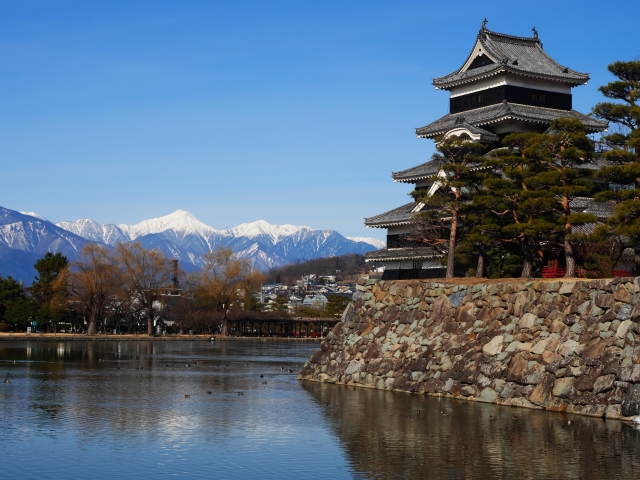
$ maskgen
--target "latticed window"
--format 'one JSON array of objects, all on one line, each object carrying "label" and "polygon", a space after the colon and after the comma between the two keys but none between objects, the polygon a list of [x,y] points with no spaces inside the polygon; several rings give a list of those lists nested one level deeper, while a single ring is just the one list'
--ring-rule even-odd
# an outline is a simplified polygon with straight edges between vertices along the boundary
[{"label": "latticed window", "polygon": [[418,260],[414,260],[413,263],[413,269],[421,269],[422,267],[422,261]]}]

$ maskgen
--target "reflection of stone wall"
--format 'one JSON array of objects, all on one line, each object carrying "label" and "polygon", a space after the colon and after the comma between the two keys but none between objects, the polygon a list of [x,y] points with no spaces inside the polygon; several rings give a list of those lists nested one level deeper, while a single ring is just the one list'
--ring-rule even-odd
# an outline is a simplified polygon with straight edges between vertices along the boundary
[{"label": "reflection of stone wall", "polygon": [[630,279],[571,281],[522,280],[445,283],[422,281],[389,281],[359,280],[353,303],[345,310],[343,317],[300,372],[300,379],[457,397],[478,401],[614,418],[639,414],[640,384],[640,278]]},{"label": "reflection of stone wall", "polygon": [[[314,398],[356,472],[355,478],[395,478],[506,479],[510,478],[579,480],[613,478],[639,478],[640,464],[637,453],[640,440],[640,431],[625,423],[584,417],[569,425],[561,415],[545,415],[542,411],[530,410],[517,412],[517,419],[512,419],[512,411],[500,416],[499,408],[489,404],[459,402],[441,397],[426,397],[415,395],[401,395],[379,390],[303,382],[303,388]],[[451,413],[447,418],[439,413],[443,409]],[[495,421],[489,421],[489,415],[495,415]]]}]

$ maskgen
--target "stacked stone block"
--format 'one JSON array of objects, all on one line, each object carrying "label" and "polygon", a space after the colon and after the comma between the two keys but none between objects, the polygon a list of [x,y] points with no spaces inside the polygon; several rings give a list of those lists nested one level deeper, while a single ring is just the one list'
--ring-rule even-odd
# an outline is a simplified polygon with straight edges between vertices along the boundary
[{"label": "stacked stone block", "polygon": [[608,280],[535,281],[514,279],[479,283],[468,281],[452,283],[419,280],[407,281],[381,281],[360,279],[352,302],[343,313],[342,320],[326,337],[320,348],[302,368],[299,379],[425,394],[456,397],[469,400],[611,418],[632,417],[640,413],[640,277]]}]

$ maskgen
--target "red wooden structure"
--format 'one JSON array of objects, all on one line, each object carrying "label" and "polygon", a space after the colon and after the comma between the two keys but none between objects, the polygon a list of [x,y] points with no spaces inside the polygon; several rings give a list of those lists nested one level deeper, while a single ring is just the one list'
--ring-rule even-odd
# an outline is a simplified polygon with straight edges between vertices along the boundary
[{"label": "red wooden structure", "polygon": [[565,268],[553,267],[542,267],[542,277],[545,278],[560,278],[564,277],[566,273],[566,269]]}]

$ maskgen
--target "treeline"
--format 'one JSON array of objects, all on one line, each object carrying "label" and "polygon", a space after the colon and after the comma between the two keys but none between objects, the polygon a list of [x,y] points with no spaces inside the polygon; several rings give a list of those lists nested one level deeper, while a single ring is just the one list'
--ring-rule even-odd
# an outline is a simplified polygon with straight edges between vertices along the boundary
[{"label": "treeline", "polygon": [[60,253],[48,253],[34,264],[38,274],[32,286],[26,288],[11,277],[0,277],[0,331],[23,331],[34,324],[39,331],[54,332],[62,325],[65,331],[84,332],[91,335],[113,329],[139,332],[145,329],[151,337],[159,326],[175,322],[181,329],[212,330],[216,325],[226,335],[230,309],[242,309],[244,304],[253,305],[255,301],[250,292],[266,281],[264,276],[253,269],[249,260],[236,258],[231,249],[221,248],[204,255],[204,269],[188,276],[178,269],[177,262],[168,258],[162,251],[145,249],[138,243],[120,244],[113,250],[94,244],[86,245],[79,260],[71,263]]},{"label": "treeline", "polygon": [[314,274],[315,275],[335,275],[339,279],[346,279],[368,271],[369,266],[365,264],[364,255],[356,254],[345,254],[345,255],[302,261],[298,260],[292,263],[279,267],[272,268],[266,272],[267,283],[283,283],[289,285],[293,284],[304,275]]},{"label": "treeline", "polygon": [[[446,257],[447,276],[531,277],[539,274],[545,258],[566,257],[566,276],[611,277],[625,249],[632,248],[635,254],[635,273],[640,274],[640,109],[637,103],[640,90],[640,61],[614,62],[607,68],[619,79],[598,89],[608,98],[619,101],[598,103],[593,109],[593,116],[610,121],[611,133],[602,136],[598,150],[581,122],[571,119],[556,119],[546,133],[513,133],[505,137],[501,147],[485,155],[486,146],[454,137],[439,139],[433,160],[440,162],[445,176],[438,177],[439,189],[430,197],[423,189],[412,192],[413,199],[426,205],[417,217],[418,227],[410,239],[439,251]],[[577,197],[592,197],[614,211],[605,222],[602,213],[576,211],[571,205]]]}]

